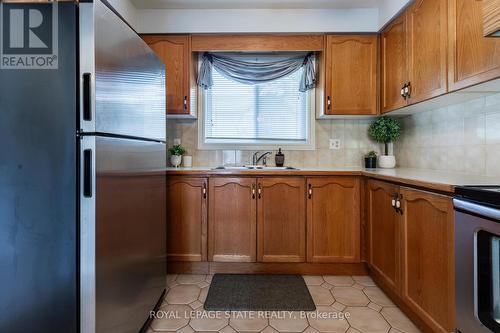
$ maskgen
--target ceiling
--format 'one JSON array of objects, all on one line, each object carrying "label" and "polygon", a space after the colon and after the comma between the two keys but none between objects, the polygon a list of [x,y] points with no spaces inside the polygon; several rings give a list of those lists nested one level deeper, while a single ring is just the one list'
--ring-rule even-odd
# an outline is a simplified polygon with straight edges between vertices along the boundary
[{"label": "ceiling", "polygon": [[134,5],[139,9],[339,9],[362,8],[375,8],[379,7],[382,0],[131,0]]}]

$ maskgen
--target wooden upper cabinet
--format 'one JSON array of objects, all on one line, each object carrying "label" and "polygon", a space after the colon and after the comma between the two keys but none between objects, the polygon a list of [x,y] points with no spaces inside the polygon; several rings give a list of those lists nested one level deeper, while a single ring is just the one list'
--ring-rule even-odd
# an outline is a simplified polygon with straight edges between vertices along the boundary
[{"label": "wooden upper cabinet", "polygon": [[326,41],[326,57],[325,61],[326,69],[326,96],[325,115],[373,115],[377,114],[377,54],[378,50],[377,41],[378,39],[376,35],[344,35],[340,36],[328,35]]},{"label": "wooden upper cabinet", "polygon": [[215,177],[210,179],[209,192],[209,246],[208,253],[209,261],[230,262],[255,262],[256,258],[256,178],[237,178]]},{"label": "wooden upper cabinet", "polygon": [[281,178],[258,178],[258,201],[257,209],[258,213],[257,222],[258,229],[257,244],[257,257],[259,262],[304,262],[306,258],[306,239],[305,180],[299,177],[285,177]]},{"label": "wooden upper cabinet", "polygon": [[397,18],[384,29],[381,34],[381,98],[381,114],[407,105],[407,100],[401,96],[401,92],[402,88],[408,81],[407,54],[407,41],[406,16],[404,14]]},{"label": "wooden upper cabinet", "polygon": [[447,93],[447,8],[447,0],[417,0],[406,12],[407,17],[408,39],[408,80],[410,84],[410,94],[409,103],[412,104],[443,94]]},{"label": "wooden upper cabinet", "polygon": [[367,197],[369,228],[369,263],[372,270],[383,283],[387,287],[398,293],[400,289],[401,280],[400,255],[400,239],[399,216],[396,212],[391,203],[393,199],[398,193],[399,187],[379,181],[369,180],[368,182]]},{"label": "wooden upper cabinet", "polygon": [[484,36],[491,36],[500,37],[500,0],[482,0],[483,28],[483,32]]},{"label": "wooden upper cabinet", "polygon": [[403,188],[400,192],[402,196],[402,245],[403,271],[402,296],[405,302],[436,332],[450,332],[454,330],[454,273],[453,206],[451,198],[421,191]]},{"label": "wooden upper cabinet", "polygon": [[450,90],[455,90],[459,89],[500,77],[500,38],[489,38],[483,36],[483,28],[482,1],[474,0],[449,0],[449,40],[450,44],[449,51],[449,80]]},{"label": "wooden upper cabinet", "polygon": [[191,61],[190,36],[186,35],[147,35],[142,37],[164,63],[166,68],[166,106],[167,114],[172,115],[190,115],[190,71]]},{"label": "wooden upper cabinet", "polygon": [[175,261],[207,261],[207,256],[206,250],[207,244],[207,200],[206,196],[207,182],[207,178],[173,177],[167,181],[167,252],[168,260]]},{"label": "wooden upper cabinet", "polygon": [[307,261],[320,263],[343,262],[355,263],[360,261],[360,180],[356,177],[329,177],[325,178],[309,178],[307,182]]}]

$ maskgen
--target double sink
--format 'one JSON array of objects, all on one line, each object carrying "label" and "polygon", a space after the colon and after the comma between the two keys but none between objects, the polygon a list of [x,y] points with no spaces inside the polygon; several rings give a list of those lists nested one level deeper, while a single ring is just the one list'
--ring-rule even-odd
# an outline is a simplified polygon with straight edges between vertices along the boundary
[{"label": "double sink", "polygon": [[247,170],[264,171],[268,171],[287,170],[299,170],[299,169],[292,167],[288,166],[280,167],[273,167],[261,165],[244,165],[242,166],[221,166],[211,169],[214,170]]}]

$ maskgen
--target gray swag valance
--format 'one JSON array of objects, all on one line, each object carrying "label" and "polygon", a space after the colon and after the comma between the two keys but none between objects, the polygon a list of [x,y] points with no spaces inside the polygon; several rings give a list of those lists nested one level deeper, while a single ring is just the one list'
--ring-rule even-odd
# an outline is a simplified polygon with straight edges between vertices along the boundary
[{"label": "gray swag valance", "polygon": [[212,73],[212,66],[223,76],[227,79],[245,84],[252,85],[268,82],[279,79],[291,74],[304,67],[299,89],[302,93],[312,89],[316,86],[316,81],[315,68],[313,60],[313,53],[304,53],[289,55],[271,54],[250,59],[250,55],[222,53],[203,53],[202,62],[197,80],[198,86],[208,89],[213,86]]}]

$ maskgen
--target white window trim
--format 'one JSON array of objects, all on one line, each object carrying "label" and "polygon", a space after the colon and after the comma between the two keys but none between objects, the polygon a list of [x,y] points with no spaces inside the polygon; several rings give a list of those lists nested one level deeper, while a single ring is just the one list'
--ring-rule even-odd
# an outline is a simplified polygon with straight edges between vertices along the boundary
[{"label": "white window trim", "polygon": [[205,143],[205,114],[204,110],[205,96],[205,90],[199,87],[198,88],[198,150],[275,150],[279,147],[285,150],[315,150],[315,125],[316,119],[315,114],[316,106],[316,89],[312,89],[308,91],[308,110],[309,116],[308,118],[307,139],[305,143],[271,142],[267,143],[264,141],[253,143]]}]

